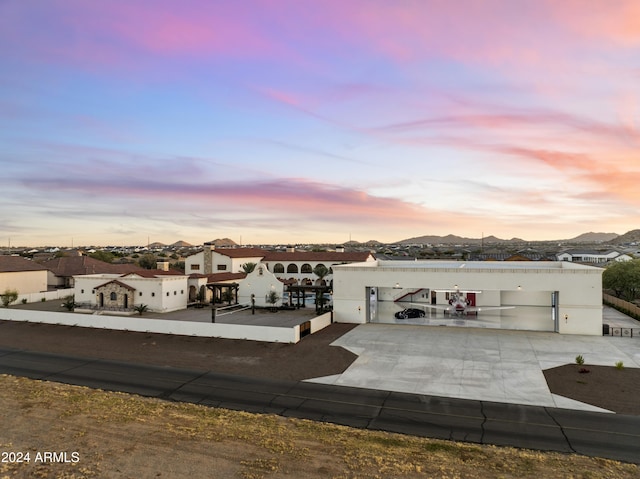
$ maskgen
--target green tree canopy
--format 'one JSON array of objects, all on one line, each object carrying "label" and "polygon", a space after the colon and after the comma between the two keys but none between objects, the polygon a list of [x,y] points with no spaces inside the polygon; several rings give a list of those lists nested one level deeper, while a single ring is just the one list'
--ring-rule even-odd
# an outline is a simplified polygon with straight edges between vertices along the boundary
[{"label": "green tree canopy", "polygon": [[112,263],[115,257],[115,255],[111,253],[106,251],[99,250],[92,253],[91,252],[88,256],[95,259],[105,262],[110,263]]},{"label": "green tree canopy", "polygon": [[148,253],[140,257],[138,261],[139,266],[146,269],[153,269],[157,268],[157,261],[154,255],[149,253]]},{"label": "green tree canopy", "polygon": [[613,291],[616,297],[631,301],[639,297],[640,291],[640,259],[635,260],[616,262],[608,266],[603,273],[603,288]]},{"label": "green tree canopy", "polygon": [[9,307],[10,304],[14,302],[18,299],[18,291],[14,289],[11,289],[7,288],[2,295],[0,295],[1,300],[4,307]]},{"label": "green tree canopy", "polygon": [[321,280],[329,274],[329,270],[325,265],[321,264],[319,264],[313,269],[313,273]]}]

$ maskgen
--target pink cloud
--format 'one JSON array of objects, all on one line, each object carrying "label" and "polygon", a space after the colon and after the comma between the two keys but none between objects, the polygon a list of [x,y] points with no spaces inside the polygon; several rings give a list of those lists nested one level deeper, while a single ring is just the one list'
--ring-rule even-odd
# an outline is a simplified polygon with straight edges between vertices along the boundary
[{"label": "pink cloud", "polygon": [[525,129],[529,131],[533,129],[551,134],[560,130],[566,129],[586,135],[606,140],[640,145],[640,132],[626,124],[611,124],[585,117],[557,111],[538,109],[511,109],[492,106],[470,105],[463,109],[484,110],[477,112],[459,112],[444,116],[438,116],[385,125],[372,129],[373,132],[390,133],[399,133],[417,131],[428,131],[432,132],[436,129],[452,130],[463,129],[480,129],[493,130],[501,133],[508,129],[521,131]]},{"label": "pink cloud", "polygon": [[339,225],[385,225],[389,227],[431,227],[441,225],[459,226],[461,220],[466,226],[482,220],[463,213],[454,214],[433,210],[394,198],[385,198],[369,194],[364,191],[296,178],[284,178],[268,180],[218,182],[205,180],[191,181],[174,176],[171,181],[144,179],[145,175],[140,172],[133,178],[124,173],[114,177],[107,167],[104,170],[72,177],[53,177],[49,175],[23,179],[22,183],[28,188],[51,191],[52,197],[65,197],[69,200],[81,203],[89,210],[92,202],[102,205],[107,202],[117,210],[121,208],[152,211],[159,210],[181,211],[188,216],[190,210],[203,208],[211,215],[232,213],[241,219],[248,214],[255,217],[270,218],[277,223],[284,221],[296,221]]}]

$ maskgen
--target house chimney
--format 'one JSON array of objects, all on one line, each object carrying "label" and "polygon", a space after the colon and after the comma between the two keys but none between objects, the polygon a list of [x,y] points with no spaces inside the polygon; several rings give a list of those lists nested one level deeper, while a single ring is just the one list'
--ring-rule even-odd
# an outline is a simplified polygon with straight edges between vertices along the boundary
[{"label": "house chimney", "polygon": [[158,260],[157,263],[157,269],[164,271],[169,271],[169,261],[165,260]]},{"label": "house chimney", "polygon": [[345,249],[343,245],[339,245],[337,246],[336,246],[335,250],[340,253],[344,253]]},{"label": "house chimney", "polygon": [[295,251],[295,247],[290,245],[289,244],[286,248],[286,252],[290,253],[294,253]]},{"label": "house chimney", "polygon": [[205,242],[203,252],[204,267],[203,274],[213,274],[213,257],[212,252],[215,248],[215,244],[212,242]]}]

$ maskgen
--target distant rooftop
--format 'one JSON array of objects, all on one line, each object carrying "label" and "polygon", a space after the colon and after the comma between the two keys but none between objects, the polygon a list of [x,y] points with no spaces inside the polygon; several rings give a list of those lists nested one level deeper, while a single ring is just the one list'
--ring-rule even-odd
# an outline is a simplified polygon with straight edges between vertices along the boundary
[{"label": "distant rooftop", "polygon": [[443,270],[447,269],[468,270],[547,270],[551,269],[558,270],[566,270],[589,269],[599,270],[599,268],[569,262],[547,261],[501,261],[497,262],[477,261],[440,261],[436,260],[410,261],[390,261],[378,260],[377,262],[359,263],[347,265],[338,265],[339,268],[346,267],[376,267],[386,269],[434,269]]}]

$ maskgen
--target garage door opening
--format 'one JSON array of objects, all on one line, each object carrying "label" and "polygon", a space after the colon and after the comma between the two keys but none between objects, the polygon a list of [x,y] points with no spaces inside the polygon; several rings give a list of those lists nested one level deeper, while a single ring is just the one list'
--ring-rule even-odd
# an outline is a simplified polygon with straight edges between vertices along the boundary
[{"label": "garage door opening", "polygon": [[547,331],[557,331],[557,315],[558,293],[550,291],[496,290],[484,290],[480,289],[464,290],[456,288],[448,289],[426,286],[403,288],[397,287],[365,287],[367,321],[372,323],[486,328],[516,330]]}]

